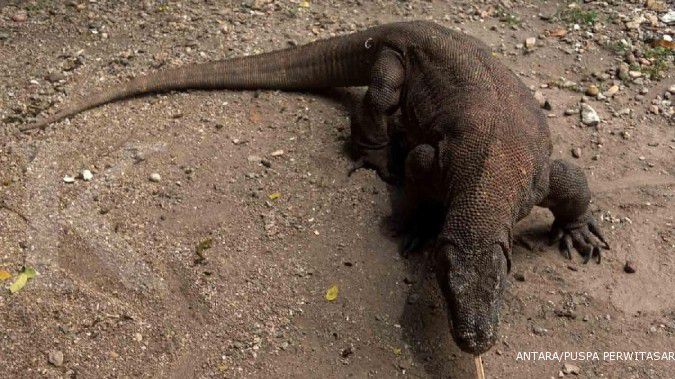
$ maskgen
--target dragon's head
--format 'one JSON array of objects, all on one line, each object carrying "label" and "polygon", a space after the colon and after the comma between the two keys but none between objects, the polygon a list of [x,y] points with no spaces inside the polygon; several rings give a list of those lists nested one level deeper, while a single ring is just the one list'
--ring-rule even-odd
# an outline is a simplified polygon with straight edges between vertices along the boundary
[{"label": "dragon's head", "polygon": [[510,269],[510,253],[507,246],[503,243],[485,244],[479,248],[465,248],[448,241],[439,241],[436,252],[436,262],[437,278],[448,306],[448,316],[454,340],[463,351],[476,355],[484,353],[494,345],[498,336],[499,314],[503,293],[506,283],[507,274]]}]

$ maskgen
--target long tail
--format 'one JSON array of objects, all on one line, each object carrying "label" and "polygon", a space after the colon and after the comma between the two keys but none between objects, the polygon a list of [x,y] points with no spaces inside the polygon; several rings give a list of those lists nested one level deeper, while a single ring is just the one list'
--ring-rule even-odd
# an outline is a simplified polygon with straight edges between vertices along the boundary
[{"label": "long tail", "polygon": [[190,89],[303,89],[332,87],[359,86],[367,84],[376,49],[372,44],[372,38],[377,35],[381,28],[374,28],[353,34],[319,41],[305,45],[258,55],[237,58],[207,63],[191,65],[155,72],[118,85],[114,85],[100,92],[91,94],[77,101],[71,103],[55,114],[19,128],[20,132],[45,127],[50,124],[92,108],[117,100],[144,94]]}]

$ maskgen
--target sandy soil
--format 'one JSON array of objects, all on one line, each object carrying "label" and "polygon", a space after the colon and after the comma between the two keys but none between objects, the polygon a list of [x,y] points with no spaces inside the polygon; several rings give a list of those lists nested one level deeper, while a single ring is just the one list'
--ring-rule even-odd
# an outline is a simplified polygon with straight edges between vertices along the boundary
[{"label": "sandy soil", "polygon": [[[675,351],[675,201],[675,131],[666,92],[673,83],[672,54],[659,79],[616,77],[617,67],[627,58],[618,41],[633,41],[638,66],[646,73],[658,63],[639,52],[649,47],[647,35],[674,34],[662,21],[626,28],[634,15],[664,16],[664,9],[650,10],[637,1],[581,4],[581,10],[598,17],[575,28],[566,3],[505,1],[457,2],[431,1],[127,1],[1,1],[0,14],[0,190],[0,268],[16,275],[25,264],[40,273],[15,295],[5,289],[15,278],[0,283],[0,371],[4,377],[461,377],[473,376],[473,360],[454,346],[432,273],[421,263],[423,254],[404,259],[383,224],[391,213],[390,190],[372,172],[360,171],[348,179],[349,159],[343,148],[349,136],[349,107],[359,90],[314,94],[263,92],[197,91],[150,96],[103,106],[31,135],[15,135],[16,128],[42,111],[107,84],[162,67],[262,52],[395,20],[430,19],[465,31],[485,41],[507,65],[552,103],[550,123],[556,157],[572,158],[588,175],[594,196],[593,209],[612,244],[601,265],[567,261],[544,237],[552,219],[547,210],[537,209],[519,225],[512,280],[504,303],[500,342],[483,357],[488,378],[558,378],[565,363],[577,365],[580,377],[669,378],[675,374],[675,361],[521,361],[518,352],[598,352],[613,351]],[[611,99],[585,98],[603,120],[596,128],[581,124],[579,115],[564,116],[565,109],[575,108],[591,82],[605,91],[615,83],[621,88]],[[93,173],[92,181],[63,182],[64,175],[76,176],[86,168]],[[340,290],[336,302],[325,301],[325,290],[335,283]],[[529,36],[538,39],[530,50],[521,46]],[[623,272],[627,259],[633,262],[635,274]],[[546,31],[566,30],[562,39]],[[563,82],[561,77],[578,84],[578,91]]]}]

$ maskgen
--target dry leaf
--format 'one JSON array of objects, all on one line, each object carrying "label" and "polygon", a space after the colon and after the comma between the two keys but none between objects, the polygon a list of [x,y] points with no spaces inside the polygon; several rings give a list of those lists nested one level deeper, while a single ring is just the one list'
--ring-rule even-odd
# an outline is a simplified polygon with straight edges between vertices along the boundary
[{"label": "dry leaf", "polygon": [[28,267],[24,267],[22,271],[17,275],[17,277],[10,287],[10,292],[15,293],[19,291],[27,284],[28,280],[35,277],[38,273],[32,268]]},{"label": "dry leaf", "polygon": [[338,289],[337,285],[333,285],[326,291],[325,298],[328,301],[333,301],[337,299],[338,293]]},{"label": "dry leaf", "polygon": [[4,270],[0,270],[0,281],[3,281],[12,277],[12,275],[8,272]]}]

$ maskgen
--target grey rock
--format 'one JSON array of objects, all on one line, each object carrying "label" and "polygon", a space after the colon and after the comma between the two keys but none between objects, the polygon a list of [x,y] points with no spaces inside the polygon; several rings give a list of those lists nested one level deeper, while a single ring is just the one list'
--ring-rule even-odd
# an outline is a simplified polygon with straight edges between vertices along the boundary
[{"label": "grey rock", "polygon": [[666,13],[661,16],[661,21],[667,24],[670,24],[675,23],[675,9],[671,9],[670,11]]},{"label": "grey rock", "polygon": [[573,364],[567,363],[566,362],[563,366],[562,372],[565,374],[570,374],[579,375],[581,371],[580,367]]},{"label": "grey rock", "polygon": [[48,361],[53,365],[59,367],[63,365],[64,361],[64,355],[62,351],[58,350],[50,350],[48,354]]},{"label": "grey rock", "polygon": [[534,334],[541,336],[548,334],[548,330],[542,327],[537,326],[533,326],[532,330]]},{"label": "grey rock", "polygon": [[93,179],[93,175],[91,171],[87,169],[81,171],[81,178],[85,181],[89,181]]},{"label": "grey rock", "polygon": [[581,103],[581,120],[583,124],[590,126],[596,125],[600,122],[600,118],[595,110],[589,105],[585,103]]},{"label": "grey rock", "polygon": [[534,92],[534,97],[537,101],[540,107],[545,107],[546,103],[547,102],[545,97],[542,92],[537,90],[537,91]]}]

